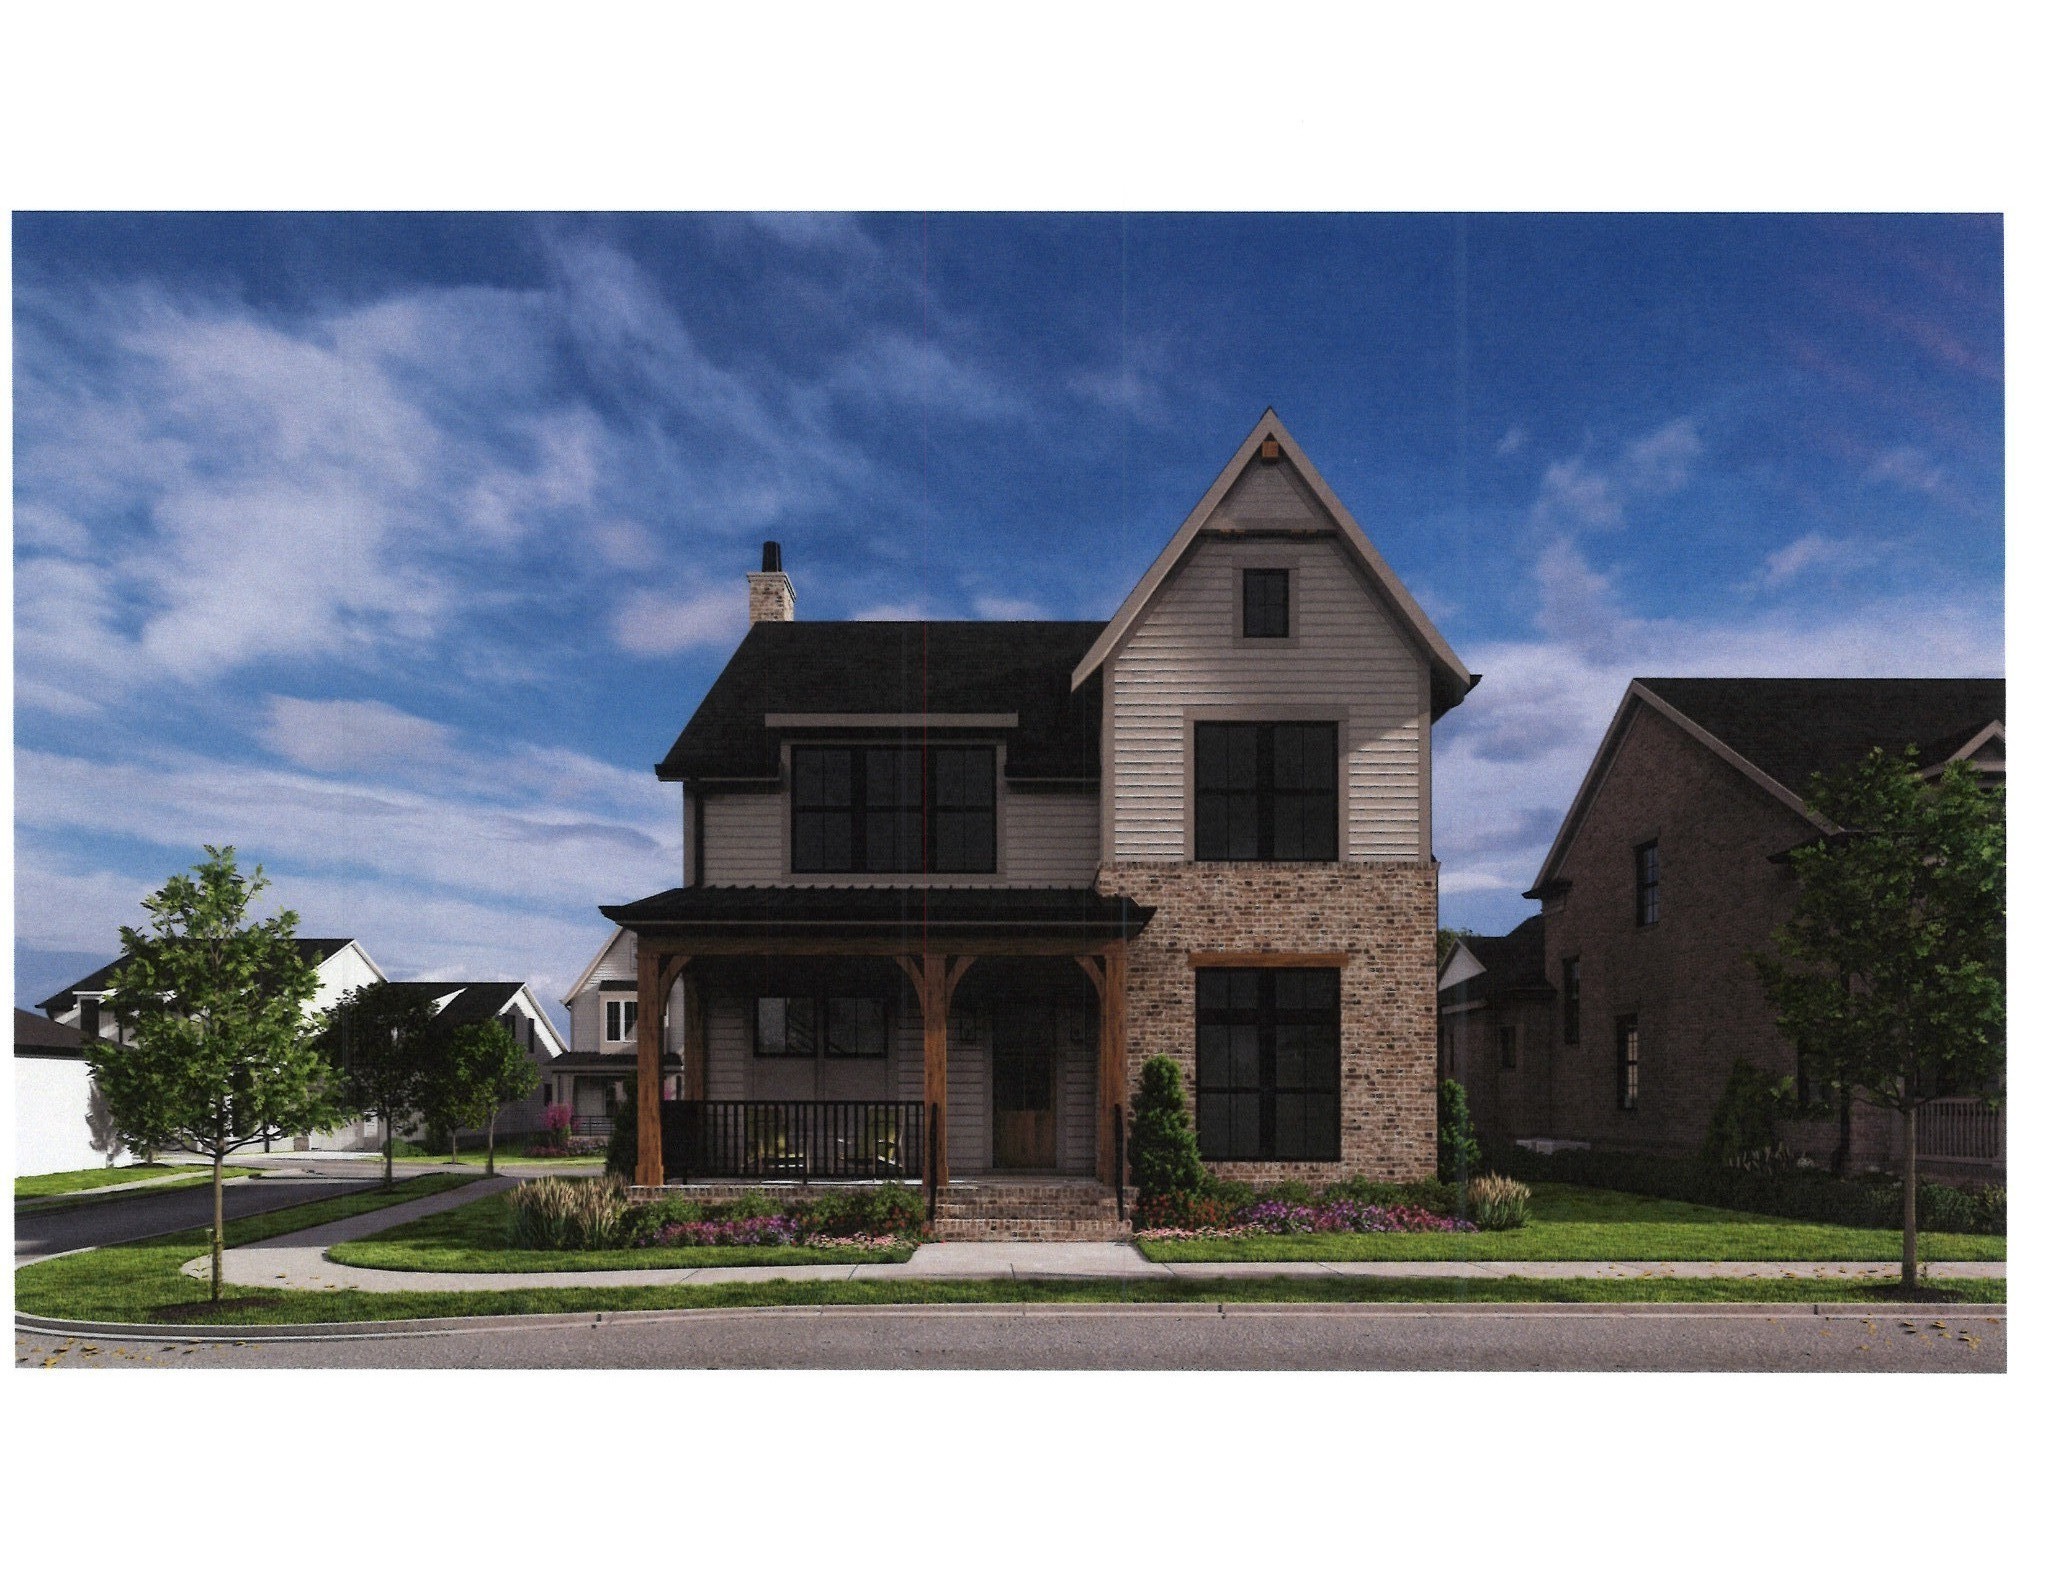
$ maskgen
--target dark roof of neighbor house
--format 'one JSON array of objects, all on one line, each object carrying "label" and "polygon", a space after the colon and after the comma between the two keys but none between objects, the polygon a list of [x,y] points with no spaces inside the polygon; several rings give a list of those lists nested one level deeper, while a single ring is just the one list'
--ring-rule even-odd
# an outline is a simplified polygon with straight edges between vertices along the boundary
[{"label": "dark roof of neighbor house", "polygon": [[2004,719],[2005,685],[2003,678],[1638,678],[1641,685],[1792,792],[1804,795],[1814,774],[1835,770],[1879,747],[1896,754],[1916,747],[1923,768],[1942,762],[1987,725]]},{"label": "dark roof of neighbor house", "polygon": [[[80,994],[96,994],[108,991],[111,973],[130,960],[129,954],[125,953],[38,1004],[43,1009],[57,1016],[69,1010]],[[295,941],[302,957],[309,965],[319,966],[354,941],[349,937],[299,937]]]},{"label": "dark roof of neighbor house", "polygon": [[1136,934],[1155,910],[1119,896],[1106,896],[1092,889],[976,886],[701,886],[675,888],[631,903],[599,909],[614,922],[631,927],[668,925],[731,928],[819,925],[852,928],[895,928],[913,932],[923,928],[1062,929]]},{"label": "dark roof of neighbor house", "polygon": [[1522,990],[1552,991],[1545,975],[1545,937],[1543,916],[1539,913],[1525,920],[1505,936],[1463,936],[1462,943],[1479,960],[1485,971],[1442,991],[1446,1003],[1465,1002],[1486,995]]},{"label": "dark roof of neighbor house", "polygon": [[391,988],[417,991],[421,1000],[433,1001],[448,995],[454,997],[435,1015],[434,1022],[452,1027],[495,1017],[523,986],[519,981],[405,981],[392,983]]},{"label": "dark roof of neighbor house", "polygon": [[80,1029],[59,1023],[33,1012],[17,1007],[15,1011],[15,1050],[18,1055],[50,1056],[84,1058],[85,1042]]},{"label": "dark roof of neighbor house", "polygon": [[656,770],[662,780],[773,778],[779,774],[780,729],[767,726],[770,714],[851,715],[1016,714],[1018,725],[1004,732],[1010,779],[1090,780],[1099,772],[1100,676],[1074,691],[1069,677],[1104,624],[1092,621],[764,621],[754,623]]}]

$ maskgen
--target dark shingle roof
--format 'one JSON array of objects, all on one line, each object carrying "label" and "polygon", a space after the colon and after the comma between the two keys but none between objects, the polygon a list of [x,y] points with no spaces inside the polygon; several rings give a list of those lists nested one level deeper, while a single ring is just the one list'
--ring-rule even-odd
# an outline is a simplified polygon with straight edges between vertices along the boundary
[{"label": "dark shingle roof", "polygon": [[495,1016],[523,986],[517,981],[406,981],[392,984],[391,988],[417,991],[420,999],[430,1001],[453,995],[434,1019],[437,1024],[452,1026],[487,1020]]},{"label": "dark shingle roof", "polygon": [[859,622],[767,621],[751,628],[657,769],[662,779],[770,777],[777,775],[780,733],[764,725],[767,714],[1017,714],[1019,725],[1006,733],[1008,774],[1014,778],[1093,779],[1099,760],[1100,675],[1075,692],[1069,677],[1102,627],[1100,622],[1008,621]]},{"label": "dark shingle roof", "polygon": [[1151,917],[1154,909],[1086,888],[863,886],[705,886],[676,888],[631,903],[599,909],[621,925],[715,925],[723,928],[780,927],[809,924],[861,928],[897,928],[913,932],[925,927],[1062,928],[1135,934]]},{"label": "dark shingle roof", "polygon": [[1986,725],[2005,716],[2004,679],[1726,678],[1639,678],[1639,683],[1788,789],[1803,796],[1814,773],[1833,771],[1878,747],[1896,753],[1915,745],[1923,767],[1941,762]]},{"label": "dark shingle roof", "polygon": [[1513,990],[1550,990],[1545,974],[1545,937],[1543,916],[1536,913],[1504,936],[1465,936],[1461,942],[1480,962],[1486,971],[1449,987],[1442,993],[1447,1002],[1465,1001]]},{"label": "dark shingle roof", "polygon": [[15,1052],[47,1056],[84,1056],[84,1039],[80,1030],[20,1008],[15,1008]]},{"label": "dark shingle roof", "polygon": [[[54,1015],[60,1015],[71,1008],[79,994],[103,993],[108,989],[110,977],[115,970],[129,961],[129,954],[124,954],[37,1004]],[[303,960],[314,966],[319,966],[352,942],[351,938],[299,937],[295,941]]]}]

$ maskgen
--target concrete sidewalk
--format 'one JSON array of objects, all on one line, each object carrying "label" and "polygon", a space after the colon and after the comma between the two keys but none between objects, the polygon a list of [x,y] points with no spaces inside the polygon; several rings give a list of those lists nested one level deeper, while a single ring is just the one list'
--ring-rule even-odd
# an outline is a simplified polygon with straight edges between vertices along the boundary
[{"label": "concrete sidewalk", "polygon": [[[1897,1274],[1897,1262],[1448,1262],[1434,1261],[1197,1263],[1152,1263],[1130,1243],[935,1243],[925,1245],[903,1264],[832,1264],[501,1273],[429,1273],[356,1268],[328,1261],[326,1249],[503,1191],[515,1184],[503,1178],[484,1180],[423,1199],[225,1252],[224,1277],[232,1285],[288,1290],[356,1290],[370,1292],[460,1292],[579,1287],[646,1287],[777,1281],[1084,1278],[1150,1281],[1330,1277],[1497,1279],[1510,1276],[1625,1280],[1646,1278],[1867,1279]],[[1928,1278],[2005,1278],[2005,1264],[1948,1262],[1923,1265]],[[204,1278],[208,1262],[202,1258],[184,1265],[186,1273]]]}]

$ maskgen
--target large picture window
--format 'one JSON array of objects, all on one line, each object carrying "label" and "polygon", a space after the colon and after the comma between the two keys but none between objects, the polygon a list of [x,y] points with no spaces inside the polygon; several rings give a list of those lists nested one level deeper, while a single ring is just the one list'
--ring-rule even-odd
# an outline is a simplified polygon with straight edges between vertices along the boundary
[{"label": "large picture window", "polygon": [[882,997],[834,994],[762,995],[755,1000],[755,1052],[757,1056],[811,1058],[821,1054],[834,1058],[882,1058],[887,1054],[885,1004]]},{"label": "large picture window", "polygon": [[791,750],[791,868],[804,873],[985,873],[996,871],[994,748],[986,745],[950,745],[930,747],[798,746]]},{"label": "large picture window", "polygon": [[1196,1111],[1200,1150],[1205,1159],[1220,1161],[1337,1160],[1340,1156],[1339,972],[1334,969],[1231,969],[1197,971]]},{"label": "large picture window", "polygon": [[1330,722],[1247,723],[1198,722],[1195,727],[1195,856],[1198,861],[1333,861],[1338,855],[1337,825],[1338,727]]}]

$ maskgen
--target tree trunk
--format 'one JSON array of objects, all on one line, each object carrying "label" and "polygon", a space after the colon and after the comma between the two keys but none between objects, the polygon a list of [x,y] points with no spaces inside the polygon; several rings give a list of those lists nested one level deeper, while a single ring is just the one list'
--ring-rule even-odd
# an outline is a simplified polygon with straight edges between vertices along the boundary
[{"label": "tree trunk", "polygon": [[217,1147],[213,1155],[212,1189],[213,1217],[211,1241],[211,1300],[218,1305],[222,1297],[224,1234],[223,1176],[224,1155]]},{"label": "tree trunk", "polygon": [[1852,1147],[1852,1131],[1853,1125],[1851,1097],[1846,1082],[1842,1087],[1838,1103],[1838,1131],[1836,1148],[1830,1163],[1831,1174],[1837,1177],[1845,1176],[1848,1171]]},{"label": "tree trunk", "polygon": [[1909,1106],[1902,1111],[1904,1138],[1904,1188],[1902,1226],[1903,1233],[1901,1286],[1903,1291],[1910,1294],[1917,1290],[1917,1108]]},{"label": "tree trunk", "polygon": [[494,1109],[490,1117],[487,1129],[487,1155],[486,1176],[495,1176],[495,1123],[497,1114]]},{"label": "tree trunk", "polygon": [[393,1186],[393,1161],[395,1137],[395,1128],[392,1115],[388,1112],[381,1118],[386,1135],[383,1144],[384,1166],[383,1187],[388,1191]]}]

